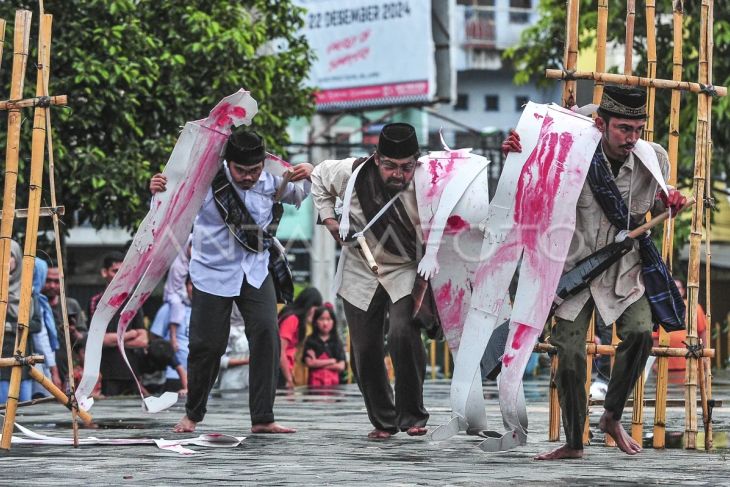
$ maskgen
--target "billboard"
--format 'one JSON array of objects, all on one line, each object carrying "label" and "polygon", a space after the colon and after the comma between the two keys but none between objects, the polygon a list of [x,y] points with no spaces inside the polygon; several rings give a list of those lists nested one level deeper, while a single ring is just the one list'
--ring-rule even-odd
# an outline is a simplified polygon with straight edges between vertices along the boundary
[{"label": "billboard", "polygon": [[317,57],[310,73],[310,83],[318,88],[316,102],[318,111],[332,111],[366,107],[389,106],[401,104],[425,103],[433,100],[436,91],[434,53],[431,20],[431,0],[295,0],[296,4],[306,8],[304,34]]}]

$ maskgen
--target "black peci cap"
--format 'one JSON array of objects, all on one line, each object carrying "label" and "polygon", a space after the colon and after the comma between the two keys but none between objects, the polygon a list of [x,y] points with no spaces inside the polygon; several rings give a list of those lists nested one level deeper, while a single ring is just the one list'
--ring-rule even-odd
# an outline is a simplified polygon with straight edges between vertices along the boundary
[{"label": "black peci cap", "polygon": [[265,159],[266,155],[265,143],[261,137],[255,132],[246,130],[242,130],[233,133],[229,136],[224,153],[224,157],[226,161],[235,163],[241,165],[250,166],[258,164]]},{"label": "black peci cap", "polygon": [[598,115],[607,115],[612,117],[628,119],[643,119],[647,118],[646,101],[647,97],[645,89],[621,86],[611,86],[609,85],[604,87],[602,98],[598,111]]},{"label": "black peci cap", "polygon": [[377,149],[380,154],[384,156],[396,159],[403,159],[414,155],[419,152],[419,145],[414,127],[409,124],[403,123],[392,123],[384,126],[380,134]]}]

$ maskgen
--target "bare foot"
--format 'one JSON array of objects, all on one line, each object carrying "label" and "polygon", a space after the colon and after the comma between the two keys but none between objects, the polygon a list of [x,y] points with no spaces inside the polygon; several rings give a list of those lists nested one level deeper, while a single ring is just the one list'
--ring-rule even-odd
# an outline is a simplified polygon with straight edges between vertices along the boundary
[{"label": "bare foot", "polygon": [[615,440],[616,444],[621,450],[630,455],[634,455],[642,451],[641,446],[629,435],[628,435],[620,421],[614,419],[612,412],[605,410],[599,422],[599,427],[601,431],[609,435]]},{"label": "bare foot", "polygon": [[189,433],[194,432],[196,427],[197,423],[191,420],[185,415],[173,428],[173,432],[178,433]]},{"label": "bare foot", "polygon": [[583,457],[583,450],[579,448],[579,450],[568,447],[568,445],[564,445],[549,452],[542,453],[536,456],[534,460],[547,460],[570,459],[578,459]]},{"label": "bare foot", "polygon": [[382,430],[375,428],[366,436],[370,439],[382,440],[390,438],[392,435],[390,432]]},{"label": "bare foot", "polygon": [[413,426],[406,431],[407,435],[412,436],[420,436],[425,435],[428,431],[427,427],[423,427]]},{"label": "bare foot", "polygon": [[257,434],[257,433],[268,434],[296,433],[296,429],[288,428],[280,425],[274,422],[269,423],[263,423],[252,425],[251,432]]}]

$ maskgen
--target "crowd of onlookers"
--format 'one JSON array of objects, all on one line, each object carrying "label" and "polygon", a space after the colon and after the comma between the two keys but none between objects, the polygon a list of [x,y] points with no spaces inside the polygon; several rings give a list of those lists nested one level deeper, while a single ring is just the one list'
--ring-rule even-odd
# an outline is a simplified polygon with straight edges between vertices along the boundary
[{"label": "crowd of onlookers", "polygon": [[[192,285],[188,272],[190,245],[173,262],[165,283],[162,304],[148,320],[140,310],[130,323],[123,337],[126,356],[136,375],[131,374],[117,348],[118,312],[109,323],[104,338],[100,367],[100,377],[94,392],[96,398],[138,393],[137,382],[141,384],[145,393],[156,395],[169,390],[185,395],[187,387],[188,329],[191,309]],[[280,388],[290,388],[296,385],[327,386],[339,384],[346,368],[345,350],[337,332],[337,321],[333,305],[322,302],[322,295],[315,288],[307,288],[300,293],[292,304],[281,309],[279,316],[281,347]],[[93,295],[84,306],[72,297],[66,296],[66,302],[72,363],[68,364],[60,291],[60,270],[55,264],[36,257],[33,284],[33,296],[27,354],[35,353],[45,355],[45,363],[37,366],[59,389],[68,390],[70,366],[76,384],[80,380],[85,360],[85,344],[89,325],[104,292]],[[249,349],[243,319],[235,305],[231,315],[231,329],[226,352],[221,358],[218,386],[221,390],[244,390],[248,388]],[[19,244],[12,241],[12,251],[8,313],[6,321],[2,357],[13,356],[19,310],[21,255]],[[122,265],[124,254],[112,251],[101,261],[100,272],[108,286]],[[21,384],[20,402],[49,394],[44,388],[31,379],[25,370]],[[6,401],[11,368],[1,368],[0,373],[0,404]]]}]

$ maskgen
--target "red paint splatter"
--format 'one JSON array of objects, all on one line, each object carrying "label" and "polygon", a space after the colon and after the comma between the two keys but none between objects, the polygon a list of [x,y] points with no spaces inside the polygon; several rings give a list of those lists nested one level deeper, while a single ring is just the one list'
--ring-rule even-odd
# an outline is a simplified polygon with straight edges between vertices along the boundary
[{"label": "red paint splatter", "polygon": [[517,350],[521,348],[524,339],[528,335],[531,330],[529,326],[521,323],[517,323],[517,326],[514,335],[511,347],[515,350]]},{"label": "red paint splatter", "polygon": [[502,359],[502,364],[506,367],[508,367],[510,365],[514,358],[514,355],[505,354]]},{"label": "red paint splatter", "polygon": [[458,215],[452,215],[447,219],[446,226],[443,232],[447,235],[454,235],[470,230],[470,224]]},{"label": "red paint splatter", "polygon": [[429,169],[431,176],[431,185],[436,186],[440,177],[440,173],[441,165],[437,159],[429,159]]},{"label": "red paint splatter", "polygon": [[237,106],[233,108],[231,112],[235,117],[240,118],[245,118],[247,113],[245,109],[245,108]]},{"label": "red paint splatter", "polygon": [[439,288],[436,294],[436,300],[438,304],[443,306],[447,305],[451,298],[451,289],[452,283],[450,279],[448,282]]},{"label": "red paint splatter", "polygon": [[115,295],[109,300],[109,304],[112,306],[117,307],[121,306],[126,300],[130,293],[126,292],[122,292],[122,293]]},{"label": "red paint splatter", "polygon": [[554,197],[560,187],[565,168],[565,162],[569,151],[573,144],[573,138],[571,134],[566,132],[559,134],[549,131],[553,124],[553,119],[547,115],[541,129],[537,145],[523,166],[518,182],[515,204],[514,220],[518,225],[521,234],[520,239],[528,250],[533,252],[537,251],[538,237],[547,233],[554,207],[555,201]]}]

